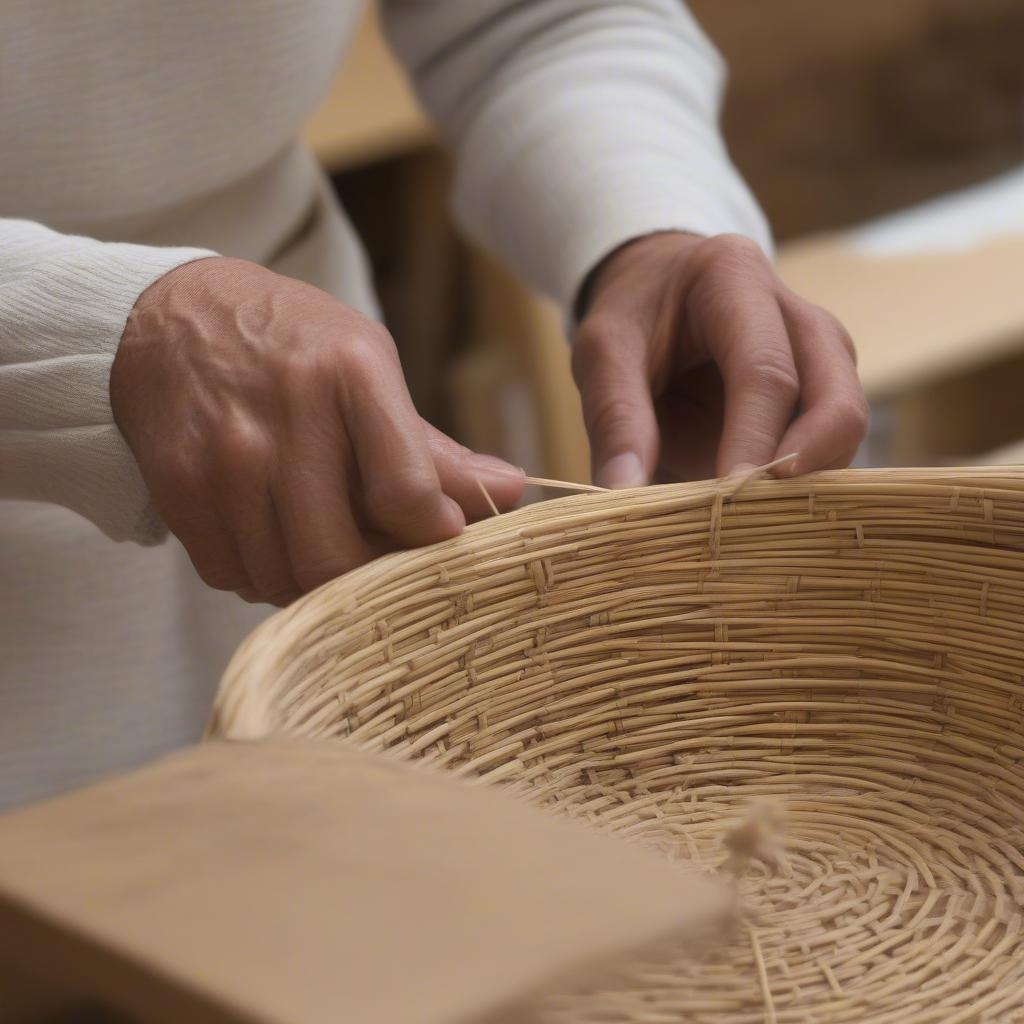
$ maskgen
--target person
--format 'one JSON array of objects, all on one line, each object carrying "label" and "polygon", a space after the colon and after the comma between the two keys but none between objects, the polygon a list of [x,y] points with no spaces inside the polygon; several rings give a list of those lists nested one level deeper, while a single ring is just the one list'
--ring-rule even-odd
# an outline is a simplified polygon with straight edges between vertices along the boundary
[{"label": "person", "polygon": [[[272,603],[281,605],[384,551],[443,540],[484,512],[477,475],[504,509],[519,499],[522,471],[459,446],[418,417],[407,392],[393,341],[380,323],[363,253],[321,172],[295,137],[327,88],[359,11],[355,0],[288,0],[252,5],[126,0],[70,5],[54,0],[13,0],[5,5],[0,103],[0,524],[0,804],[8,806],[66,789],[198,738],[225,658]],[[726,153],[716,122],[724,69],[718,55],[680,0],[384,0],[385,30],[456,157],[454,208],[463,225],[575,318],[573,362],[599,483],[614,487],[729,472],[796,451],[786,474],[848,464],[865,432],[866,412],[849,337],[832,316],[788,291],[772,270],[768,226]]]}]

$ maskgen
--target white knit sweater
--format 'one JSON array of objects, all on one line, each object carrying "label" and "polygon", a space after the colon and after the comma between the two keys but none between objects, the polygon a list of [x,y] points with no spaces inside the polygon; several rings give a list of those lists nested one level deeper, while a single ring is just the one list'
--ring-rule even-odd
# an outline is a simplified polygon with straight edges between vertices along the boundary
[{"label": "white knit sweater", "polygon": [[[358,243],[297,134],[332,79],[359,9],[355,0],[249,0],[244,4],[189,0],[107,0],[71,4],[56,0],[7,0],[0,37],[0,506],[0,806],[35,798],[139,761],[198,736],[223,660],[263,612],[202,587],[174,540],[158,544],[163,534],[129,451],[111,420],[108,371],[128,312],[142,289],[169,269],[212,251],[256,260],[319,285],[367,312],[376,308]],[[769,245],[764,220],[725,155],[715,128],[722,70],[719,59],[679,0],[391,0],[383,8],[390,37],[457,155],[456,212],[469,231],[496,250],[533,284],[568,305],[587,271],[617,244],[652,230],[677,227],[704,233],[739,231]],[[290,242],[312,212],[313,230]]]}]

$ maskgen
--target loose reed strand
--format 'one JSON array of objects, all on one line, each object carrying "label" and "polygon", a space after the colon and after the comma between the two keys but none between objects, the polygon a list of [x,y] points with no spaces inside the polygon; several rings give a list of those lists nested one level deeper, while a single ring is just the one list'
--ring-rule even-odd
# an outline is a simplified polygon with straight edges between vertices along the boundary
[{"label": "loose reed strand", "polygon": [[497,517],[500,513],[493,499],[482,481],[479,477],[476,477],[476,482],[484,497],[493,515]]},{"label": "loose reed strand", "polygon": [[588,492],[607,492],[608,488],[601,487],[596,485],[550,479],[525,475],[524,480],[526,484],[531,484],[543,487],[569,491]]},{"label": "loose reed strand", "polygon": [[765,962],[757,932],[754,926],[747,924],[747,930],[753,952],[755,965],[764,1003],[764,1018],[765,1024],[777,1024],[777,1020]]},{"label": "loose reed strand", "polygon": [[790,453],[763,465],[751,469],[731,479],[736,483],[726,491],[727,497],[734,497],[752,480],[761,478],[765,474],[776,468],[793,462],[799,457],[799,453]]}]

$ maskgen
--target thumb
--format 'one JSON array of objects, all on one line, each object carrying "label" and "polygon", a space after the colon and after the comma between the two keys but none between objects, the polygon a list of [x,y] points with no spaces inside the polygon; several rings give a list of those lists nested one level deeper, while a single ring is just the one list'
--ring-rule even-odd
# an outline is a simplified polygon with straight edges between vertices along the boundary
[{"label": "thumb", "polygon": [[580,393],[585,423],[591,446],[591,459],[594,481],[599,485],[614,488],[640,486],[649,482],[657,464],[659,436],[646,364],[646,342],[639,329],[613,331],[589,328],[584,321],[574,343],[572,364],[574,377]]},{"label": "thumb", "polygon": [[468,521],[482,518],[493,514],[481,485],[501,512],[514,506],[521,496],[524,485],[524,471],[496,457],[477,453],[463,446],[425,421],[422,421],[442,490],[459,504]]}]

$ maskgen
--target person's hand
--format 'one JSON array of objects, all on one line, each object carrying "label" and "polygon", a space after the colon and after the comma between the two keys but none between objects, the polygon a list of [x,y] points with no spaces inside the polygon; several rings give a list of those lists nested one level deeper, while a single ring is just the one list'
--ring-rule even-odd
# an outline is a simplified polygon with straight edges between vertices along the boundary
[{"label": "person's hand", "polygon": [[798,453],[776,471],[786,476],[849,464],[867,432],[868,407],[857,376],[853,344],[844,328],[830,313],[800,298],[783,284],[758,246],[741,236],[727,235],[705,238],[677,232],[648,236],[620,248],[594,274],[574,343],[573,370],[580,393],[591,446],[595,482],[610,487],[726,475]]},{"label": "person's hand", "polygon": [[459,534],[467,519],[488,514],[478,477],[501,509],[512,505],[522,492],[522,472],[501,461],[467,451],[420,419],[407,392],[395,346],[386,329],[317,289],[242,260],[212,257],[184,265],[161,278],[142,294],[129,318],[113,366],[110,389],[115,420],[131,448],[160,515],[187,550],[200,576],[212,587],[238,592],[247,599],[282,604],[389,549],[429,544]]}]

